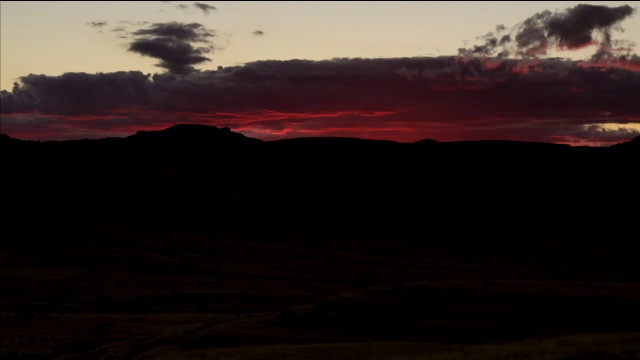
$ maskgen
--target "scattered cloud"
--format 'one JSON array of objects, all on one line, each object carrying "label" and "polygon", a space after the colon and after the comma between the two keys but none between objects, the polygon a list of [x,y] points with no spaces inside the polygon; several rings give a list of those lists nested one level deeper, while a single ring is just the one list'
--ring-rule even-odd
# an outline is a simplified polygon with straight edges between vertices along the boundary
[{"label": "scattered cloud", "polygon": [[194,7],[199,9],[202,10],[204,15],[209,15],[211,10],[217,11],[217,7],[213,6],[207,4],[196,2],[192,4],[193,6]]},{"label": "scattered cloud", "polygon": [[[573,50],[595,45],[598,49],[593,56],[598,60],[618,58],[622,56],[629,57],[632,53],[630,44],[618,41],[612,40],[612,30],[619,28],[619,23],[634,14],[635,10],[627,5],[616,7],[582,4],[560,11],[552,12],[548,10],[538,13],[512,27],[507,33],[505,25],[498,25],[495,32],[491,32],[479,37],[481,44],[468,48],[459,48],[459,56],[480,56],[506,58],[510,57],[525,58],[539,58],[547,55],[551,48],[558,50]],[[615,47],[621,44],[628,46],[622,46]]]},{"label": "scattered cloud", "polygon": [[93,21],[91,22],[87,22],[86,24],[91,27],[94,28],[101,28],[107,25],[107,22],[105,21]]},{"label": "scattered cloud", "polygon": [[129,46],[129,51],[161,60],[156,66],[167,69],[171,74],[185,75],[195,71],[194,65],[212,60],[204,55],[214,52],[214,48],[211,39],[214,35],[213,31],[207,29],[200,23],[182,23],[172,22],[170,23],[156,23],[148,27],[131,33],[134,39]]}]

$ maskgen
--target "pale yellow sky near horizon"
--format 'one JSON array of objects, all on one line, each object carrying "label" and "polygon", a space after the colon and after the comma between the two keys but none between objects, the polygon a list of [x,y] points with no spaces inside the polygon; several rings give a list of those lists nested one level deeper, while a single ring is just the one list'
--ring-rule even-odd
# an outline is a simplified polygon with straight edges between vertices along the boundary
[{"label": "pale yellow sky near horizon", "polygon": [[[301,59],[319,60],[343,57],[379,58],[456,55],[458,48],[477,43],[476,37],[495,30],[495,25],[504,24],[508,28],[543,10],[563,10],[581,3],[618,6],[627,4],[637,9],[640,2],[567,1],[549,2],[219,2],[201,1],[218,9],[207,14],[192,6],[193,2],[68,2],[20,2],[2,1],[0,15],[0,90],[11,90],[12,83],[29,74],[59,75],[66,72],[85,72],[89,73],[138,70],[148,74],[164,71],[155,66],[156,60],[127,51],[127,39],[116,38],[115,27],[125,27],[130,31],[140,27],[122,22],[198,22],[217,32],[214,40],[215,52],[210,56],[212,61],[199,65],[200,69],[214,69],[220,66],[240,65],[249,61]],[[614,38],[640,43],[640,23],[637,13],[621,24],[625,32],[615,32]],[[563,52],[557,56],[579,58],[588,56],[595,49],[586,49],[579,52]],[[107,22],[106,26],[99,28],[89,27],[88,22]],[[179,5],[189,6],[187,10],[179,9]],[[265,35],[253,35],[258,29]]]}]

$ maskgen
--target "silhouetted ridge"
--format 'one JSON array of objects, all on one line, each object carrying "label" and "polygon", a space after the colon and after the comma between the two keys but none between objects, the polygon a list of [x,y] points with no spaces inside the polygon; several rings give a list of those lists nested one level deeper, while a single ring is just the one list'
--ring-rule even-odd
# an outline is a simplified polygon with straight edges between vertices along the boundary
[{"label": "silhouetted ridge", "polygon": [[239,133],[233,132],[228,128],[219,128],[212,126],[197,124],[180,124],[158,131],[140,131],[126,138],[131,141],[136,141],[169,144],[178,144],[191,145],[200,143],[213,142],[217,144],[234,144],[257,143],[262,143],[262,140],[247,137]]},{"label": "silhouetted ridge", "polygon": [[431,145],[433,144],[437,144],[438,142],[438,141],[434,139],[428,138],[429,139],[424,139],[414,142],[414,144],[422,145],[427,144]]},{"label": "silhouetted ridge", "polygon": [[283,139],[269,142],[277,146],[294,146],[304,148],[309,147],[313,148],[320,147],[328,149],[354,148],[363,147],[391,146],[401,144],[391,140],[385,140],[367,139],[348,137],[301,137],[297,138]]},{"label": "silhouetted ridge", "polygon": [[640,136],[635,137],[629,141],[612,145],[612,148],[616,148],[620,149],[622,148],[627,149],[631,149],[640,150]]},{"label": "silhouetted ridge", "polygon": [[469,141],[457,141],[449,142],[449,144],[456,144],[465,145],[480,146],[488,148],[502,148],[525,149],[523,148],[532,149],[540,148],[555,149],[567,149],[573,146],[566,144],[561,144],[542,142],[516,141],[518,140],[471,140]]},{"label": "silhouetted ridge", "polygon": [[[51,142],[3,141],[3,180],[12,197],[4,202],[18,214],[29,214],[28,219],[45,218],[59,213],[57,204],[72,204],[78,214],[90,213],[158,224],[171,223],[190,228],[207,228],[246,232],[304,232],[329,236],[348,234],[421,242],[477,246],[490,244],[500,250],[540,239],[591,238],[624,239],[637,221],[627,205],[637,203],[635,165],[638,160],[639,138],[615,147],[573,147],[566,145],[512,141],[479,141],[439,142],[428,140],[412,143],[337,137],[303,138],[263,142],[223,128],[201,125],[177,125],[161,131],[144,131],[122,139]],[[624,196],[597,195],[610,189],[630,189]]]},{"label": "silhouetted ridge", "polygon": [[0,134],[0,143],[7,143],[13,140],[15,140],[14,139],[5,134]]},{"label": "silhouetted ridge", "polygon": [[17,144],[35,143],[34,141],[28,140],[17,139],[5,134],[0,134],[0,144],[4,145]]}]

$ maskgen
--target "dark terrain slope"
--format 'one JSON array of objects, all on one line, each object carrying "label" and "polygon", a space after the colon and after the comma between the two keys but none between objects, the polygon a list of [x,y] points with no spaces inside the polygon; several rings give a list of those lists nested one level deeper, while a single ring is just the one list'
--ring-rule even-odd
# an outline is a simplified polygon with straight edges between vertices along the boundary
[{"label": "dark terrain slope", "polygon": [[248,138],[228,130],[198,125],[181,125],[157,132],[141,132],[127,138],[40,143],[3,139],[3,176],[8,206],[45,218],[93,213],[165,224],[170,223],[198,227],[230,227],[241,232],[264,231],[341,232],[388,236],[417,242],[456,241],[505,242],[512,245],[531,239],[572,238],[585,240],[626,239],[636,224],[638,190],[637,163],[640,146],[639,139],[607,148],[573,147],[563,145],[502,141],[450,142],[421,141],[412,144],[344,138],[304,138],[267,142]]},{"label": "dark terrain slope", "polygon": [[[2,178],[1,297],[3,357],[55,358],[68,354],[130,358],[167,345],[187,349],[268,344],[295,344],[373,341],[431,341],[471,343],[590,332],[639,332],[640,270],[638,222],[640,138],[610,147],[600,148],[509,141],[441,142],[426,140],[410,143],[342,138],[304,138],[265,142],[223,129],[198,125],[181,125],[155,132],[141,132],[126,138],[56,142],[30,142],[0,136]],[[28,335],[41,339],[30,344]]]}]

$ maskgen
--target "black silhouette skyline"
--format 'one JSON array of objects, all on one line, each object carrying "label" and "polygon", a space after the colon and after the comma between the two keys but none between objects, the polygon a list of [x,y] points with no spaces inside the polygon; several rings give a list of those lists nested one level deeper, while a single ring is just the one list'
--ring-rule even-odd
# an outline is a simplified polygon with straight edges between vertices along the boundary
[{"label": "black silhouette skyline", "polygon": [[[125,52],[151,60],[159,72],[147,73],[134,69],[96,73],[68,72],[57,75],[29,73],[16,80],[11,89],[3,89],[1,94],[2,132],[16,138],[35,140],[58,140],[128,136],[140,130],[160,130],[173,124],[194,123],[223,127],[263,140],[316,136],[353,137],[411,142],[426,138],[442,141],[479,140],[506,140],[562,143],[576,145],[607,146],[639,136],[640,59],[635,52],[633,39],[625,40],[622,26],[635,16],[635,9],[629,5],[613,6],[582,4],[564,9],[540,11],[515,24],[499,24],[477,38],[475,43],[459,48],[457,54],[421,55],[407,57],[259,60],[228,66],[216,65],[216,55],[224,52],[223,34],[203,19],[225,14],[213,5],[197,3],[171,5],[198,17],[186,22],[120,21],[114,24],[104,20],[85,21],[85,29],[120,39]],[[276,35],[252,28],[245,33],[254,41],[270,41]],[[588,52],[583,59],[567,57],[578,51]]]}]

